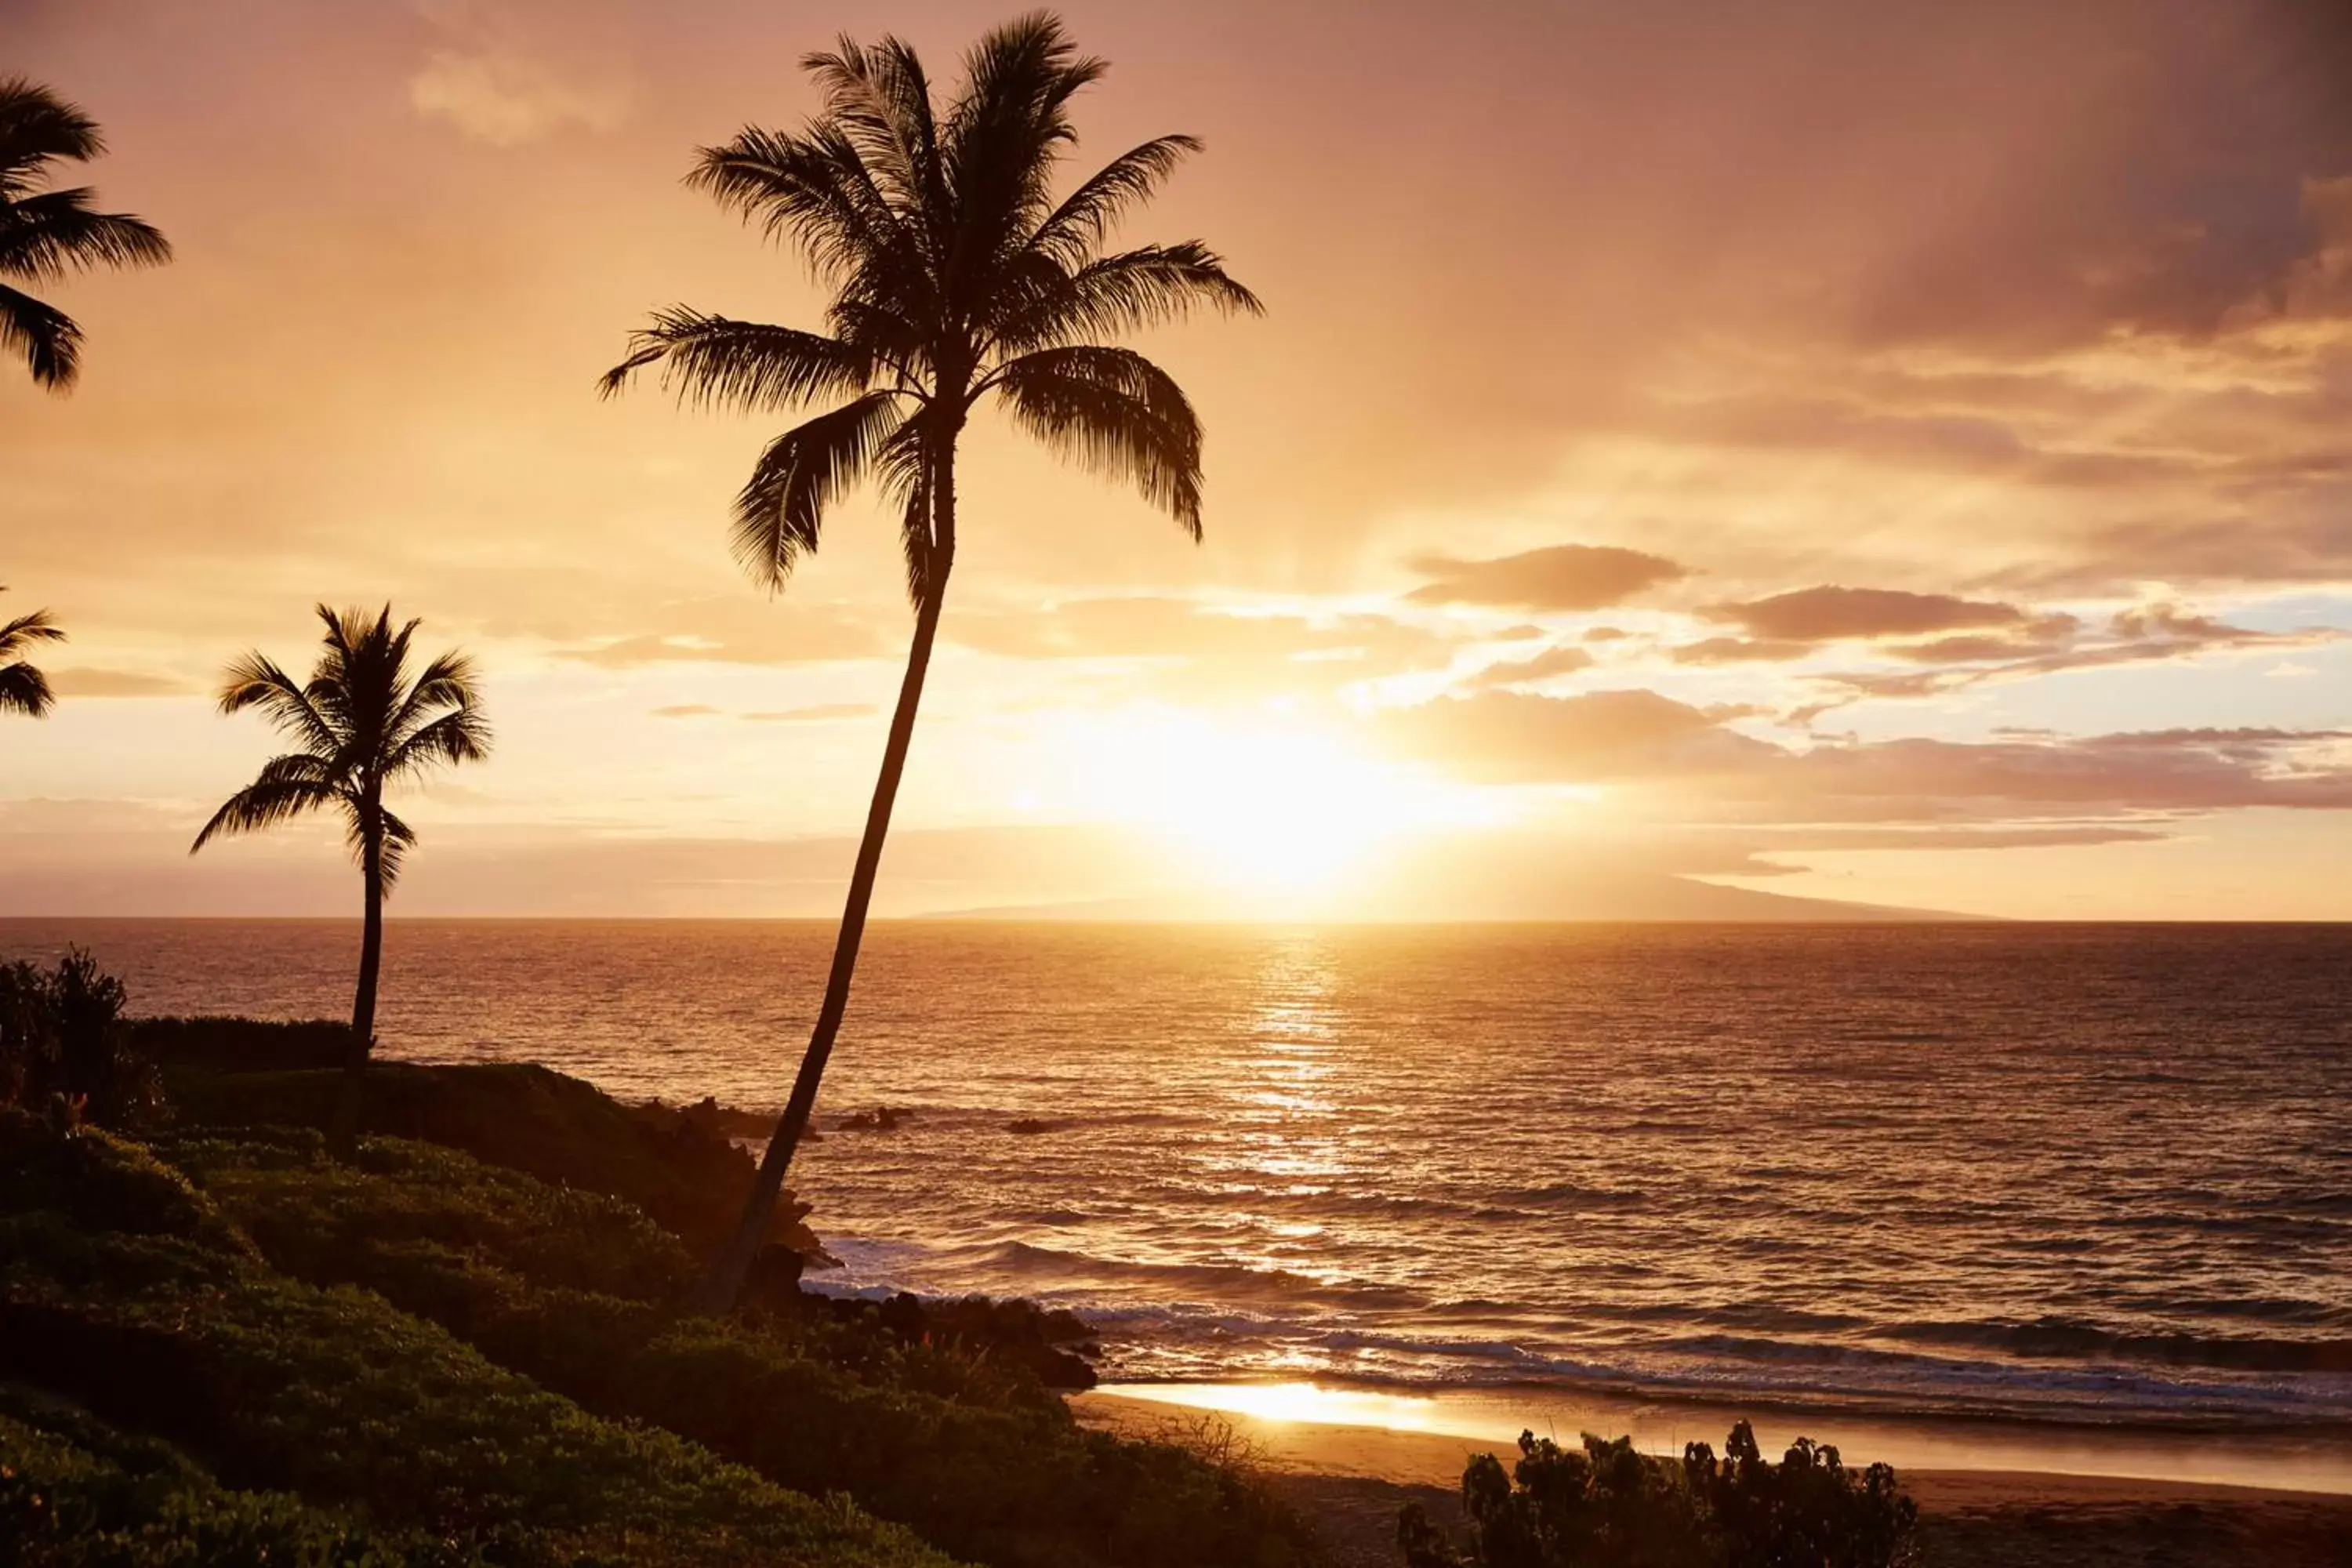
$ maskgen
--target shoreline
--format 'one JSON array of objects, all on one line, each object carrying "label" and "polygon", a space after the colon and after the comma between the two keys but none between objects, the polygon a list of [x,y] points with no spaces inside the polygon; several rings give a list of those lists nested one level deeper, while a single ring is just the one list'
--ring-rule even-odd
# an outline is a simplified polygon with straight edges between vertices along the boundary
[{"label": "shoreline", "polygon": [[[2107,1427],[1936,1415],[1894,1416],[1726,1401],[1664,1402],[1541,1387],[1405,1393],[1324,1383],[1109,1383],[1072,1399],[1083,1420],[1097,1406],[1105,1421],[1136,1425],[1223,1421],[1294,1465],[1421,1484],[1454,1485],[1465,1454],[1484,1450],[1509,1456],[1522,1429],[1570,1444],[1583,1432],[1631,1436],[1643,1450],[1673,1458],[1691,1440],[1720,1447],[1734,1421],[1748,1418],[1768,1454],[1802,1435],[1838,1447],[1854,1467],[1884,1459],[1904,1475],[2036,1477],[2058,1483],[2149,1489],[2246,1490],[2334,1498],[2352,1508],[2352,1455],[2338,1431],[2180,1430],[2159,1427]],[[1448,1456],[1441,1474],[1431,1470],[1432,1455]]]},{"label": "shoreline", "polygon": [[[2352,1494],[2276,1484],[2252,1484],[2036,1468],[1916,1466],[1890,1460],[1921,1510],[1921,1568],[2000,1563],[2004,1568],[2113,1568],[2159,1562],[2183,1568],[2336,1568],[2352,1560]],[[1135,1385],[1111,1385],[1067,1398],[1080,1423],[1118,1435],[1223,1448],[1260,1474],[1268,1487],[1312,1519],[1332,1549],[1334,1568],[1400,1568],[1393,1537],[1398,1509],[1417,1502],[1443,1527],[1459,1529],[1458,1485],[1468,1456],[1483,1451],[1515,1459],[1514,1439],[1356,1422],[1303,1420],[1134,1394]],[[1887,1456],[1864,1443],[1844,1449],[1855,1467]],[[1768,1455],[1785,1438],[1777,1423],[1759,1430]],[[1680,1415],[1685,1430],[1699,1424],[1696,1411]],[[1209,1394],[1236,1385],[1192,1385]],[[1706,1439],[1720,1447],[1727,1423]]]}]

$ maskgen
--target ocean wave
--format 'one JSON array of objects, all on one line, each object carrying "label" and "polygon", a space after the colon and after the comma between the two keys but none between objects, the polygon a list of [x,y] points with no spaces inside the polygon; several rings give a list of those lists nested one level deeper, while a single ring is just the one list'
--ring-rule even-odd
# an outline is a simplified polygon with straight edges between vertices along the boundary
[{"label": "ocean wave", "polygon": [[1062,1283],[1116,1281],[1197,1293],[1216,1299],[1284,1302],[1319,1301],[1372,1310],[1412,1310],[1428,1304],[1421,1293],[1392,1287],[1325,1279],[1280,1268],[1263,1268],[1239,1263],[1166,1263],[1113,1258],[1013,1240],[991,1247],[988,1261],[1015,1277],[1038,1277]]},{"label": "ocean wave", "polygon": [[2352,1373],[2352,1338],[2297,1339],[2261,1336],[2235,1337],[2118,1332],[2068,1320],[2046,1319],[2029,1323],[1921,1323],[1895,1325],[1883,1331],[1885,1338],[1908,1342],[1990,1350],[2024,1358],[2093,1363],[2125,1362],[2143,1364],[2221,1369],[2248,1372]]},{"label": "ocean wave", "polygon": [[1526,1388],[1907,1415],[2053,1419],[2094,1424],[2352,1427],[2352,1379],[2177,1377],[2152,1369],[2057,1367],[1938,1357],[1870,1347],[1725,1335],[1693,1336],[1639,1348],[1542,1351],[1517,1342],[1341,1329],[1306,1331],[1249,1315],[1129,1310],[1113,1321],[1127,1342],[1112,1338],[1105,1368],[1109,1376],[1223,1379],[1253,1374],[1295,1378],[1303,1373],[1402,1391],[1435,1388]]}]

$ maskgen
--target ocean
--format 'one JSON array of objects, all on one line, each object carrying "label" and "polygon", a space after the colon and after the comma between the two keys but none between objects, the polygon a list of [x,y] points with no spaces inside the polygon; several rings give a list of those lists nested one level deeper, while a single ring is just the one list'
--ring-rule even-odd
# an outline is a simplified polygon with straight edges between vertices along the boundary
[{"label": "ocean", "polygon": [[[815,1277],[832,1289],[1019,1294],[1079,1310],[1103,1328],[1106,1376],[1129,1381],[1306,1380],[1402,1390],[1553,1387],[1640,1399],[1773,1400],[1868,1413],[2249,1431],[2352,1432],[2352,927],[2095,926],[1246,928],[904,922],[875,926],[797,1186],[841,1269]],[[386,1056],[423,1061],[538,1060],[625,1097],[779,1104],[817,1005],[832,929],[817,922],[394,922],[389,927],[380,1037]],[[0,921],[0,957],[41,957],[79,942],[127,980],[136,1012],[334,1017],[347,1011],[357,927],[329,921]],[[893,1131],[843,1130],[845,1117],[886,1104],[910,1112]]]}]

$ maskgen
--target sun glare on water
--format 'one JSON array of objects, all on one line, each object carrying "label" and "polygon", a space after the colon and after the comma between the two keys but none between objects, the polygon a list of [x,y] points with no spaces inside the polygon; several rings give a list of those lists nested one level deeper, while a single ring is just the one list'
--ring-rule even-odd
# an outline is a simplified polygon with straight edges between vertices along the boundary
[{"label": "sun glare on water", "polygon": [[1433,1431],[1446,1428],[1438,1402],[1427,1397],[1356,1389],[1332,1388],[1304,1381],[1275,1384],[1121,1384],[1105,1390],[1118,1396],[1276,1421],[1378,1427],[1399,1431]]}]

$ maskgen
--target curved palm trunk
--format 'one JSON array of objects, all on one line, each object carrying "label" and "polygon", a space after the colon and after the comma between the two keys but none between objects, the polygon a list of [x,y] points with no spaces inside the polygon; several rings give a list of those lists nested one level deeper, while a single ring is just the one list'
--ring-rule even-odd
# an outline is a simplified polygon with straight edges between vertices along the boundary
[{"label": "curved palm trunk", "polygon": [[373,1042],[373,1026],[380,968],[383,923],[382,830],[379,825],[363,828],[362,863],[364,904],[362,950],[352,1025],[352,1037],[331,1136],[331,1146],[339,1156],[347,1156],[355,1150],[363,1077]]},{"label": "curved palm trunk", "polygon": [[690,1306],[698,1313],[719,1316],[732,1310],[756,1255],[768,1237],[785,1175],[805,1130],[845,1008],[887,833],[907,757],[940,614],[953,551],[952,455],[946,459],[935,500],[939,561],[917,614],[913,639],[852,877],[823,1004],[787,1103],[772,1135],[739,1226],[706,1277]]}]

